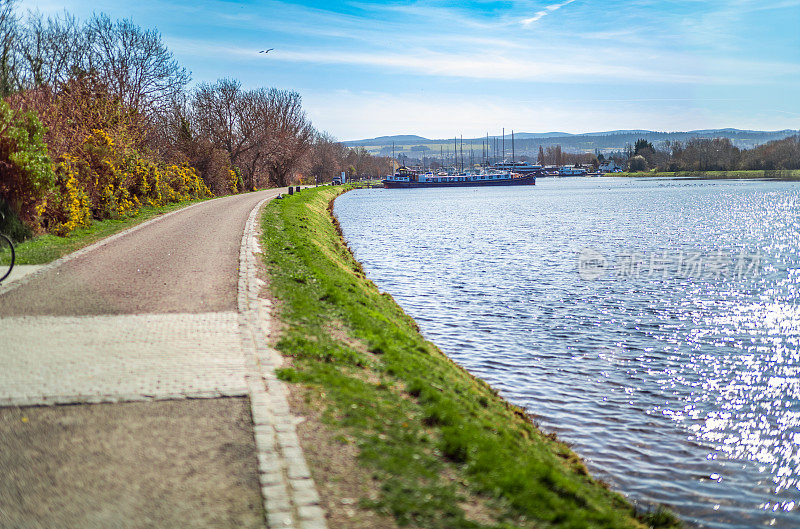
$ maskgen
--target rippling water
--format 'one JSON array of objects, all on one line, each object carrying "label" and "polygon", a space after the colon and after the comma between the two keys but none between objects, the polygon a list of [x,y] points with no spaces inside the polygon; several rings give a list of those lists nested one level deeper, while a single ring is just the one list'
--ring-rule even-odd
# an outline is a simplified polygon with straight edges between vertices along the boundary
[{"label": "rippling water", "polygon": [[535,187],[437,190],[358,190],[338,198],[334,208],[349,243],[371,279],[417,320],[424,333],[451,357],[536,416],[545,430],[554,431],[580,453],[594,472],[635,501],[666,503],[688,520],[706,527],[800,526],[800,320],[800,193],[796,183],[778,182],[583,178],[575,179],[540,179]]}]

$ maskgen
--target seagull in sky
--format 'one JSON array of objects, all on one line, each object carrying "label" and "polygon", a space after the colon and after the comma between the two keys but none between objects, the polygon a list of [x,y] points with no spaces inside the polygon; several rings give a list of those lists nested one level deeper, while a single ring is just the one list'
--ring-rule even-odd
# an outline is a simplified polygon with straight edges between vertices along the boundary
[{"label": "seagull in sky", "polygon": [[263,54],[269,53],[269,52],[274,50],[274,48],[269,48],[271,49],[263,50],[259,51],[259,53],[265,53]]}]

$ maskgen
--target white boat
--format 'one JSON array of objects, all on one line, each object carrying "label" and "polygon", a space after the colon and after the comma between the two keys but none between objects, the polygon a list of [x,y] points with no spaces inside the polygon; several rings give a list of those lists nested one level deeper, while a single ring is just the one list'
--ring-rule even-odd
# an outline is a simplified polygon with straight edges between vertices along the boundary
[{"label": "white boat", "polygon": [[586,176],[587,172],[586,169],[573,166],[563,166],[559,168],[559,177]]}]

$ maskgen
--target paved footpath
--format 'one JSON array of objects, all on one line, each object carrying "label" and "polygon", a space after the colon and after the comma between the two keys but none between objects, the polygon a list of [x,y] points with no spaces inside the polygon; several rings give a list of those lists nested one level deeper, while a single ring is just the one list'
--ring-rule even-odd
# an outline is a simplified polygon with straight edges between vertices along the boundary
[{"label": "paved footpath", "polygon": [[[298,443],[283,384],[273,375],[281,357],[266,344],[271,322],[269,301],[258,297],[265,284],[259,277],[257,214],[261,205],[282,190],[272,190],[206,201],[147,222],[62,259],[0,289],[0,407],[0,445],[36,446],[35,454],[0,453],[0,527],[57,527],[67,521],[83,527],[161,527],[202,525],[249,527],[241,502],[247,483],[259,493],[267,516],[258,523],[271,528],[325,528],[325,517]],[[162,499],[141,493],[154,485],[152,475],[147,483],[137,483],[131,465],[148,465],[147,461],[110,457],[127,449],[171,455],[150,461],[153,467],[174,465],[191,470],[172,487],[164,477]],[[210,482],[227,483],[215,465],[229,447],[237,445],[252,469],[248,479],[246,469],[223,490],[206,490]],[[67,484],[107,480],[103,491],[121,487],[117,475],[133,480],[110,499],[88,500]],[[209,445],[205,451],[176,433],[192,422],[211,433],[197,442]],[[71,438],[52,444],[62,430],[34,426],[26,414],[54,427],[65,424]],[[164,444],[157,445],[149,424],[158,424],[166,433]],[[92,403],[91,407],[20,408],[28,406]],[[90,424],[100,424],[95,437],[77,440]],[[249,397],[249,410],[237,411],[236,398]],[[222,516],[212,508],[205,517],[197,515],[217,499]],[[171,496],[197,480],[199,489]],[[211,474],[202,480],[193,477],[199,466]],[[234,417],[250,411],[244,428]],[[155,502],[178,504],[174,509],[153,506]],[[128,511],[112,505],[125,497]],[[95,447],[95,438],[117,439]],[[131,429],[131,435],[119,437],[120,427]]]}]

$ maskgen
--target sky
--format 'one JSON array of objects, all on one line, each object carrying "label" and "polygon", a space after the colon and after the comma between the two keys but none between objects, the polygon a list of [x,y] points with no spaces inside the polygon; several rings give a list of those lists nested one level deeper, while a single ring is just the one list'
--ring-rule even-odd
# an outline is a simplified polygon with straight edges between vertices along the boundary
[{"label": "sky", "polygon": [[[429,138],[474,137],[506,131],[576,133],[625,129],[671,131],[729,127],[762,130],[800,129],[800,0],[664,0],[436,1],[346,2],[230,0],[93,0],[20,0],[20,9],[52,14],[67,11],[83,19],[101,11],[114,18],[129,18],[142,27],[157,29],[179,62],[191,71],[193,83],[212,82],[220,78],[238,78],[245,87],[271,86],[297,91],[313,124],[343,141],[395,134],[417,134]],[[274,47],[267,55],[258,51]]]}]

